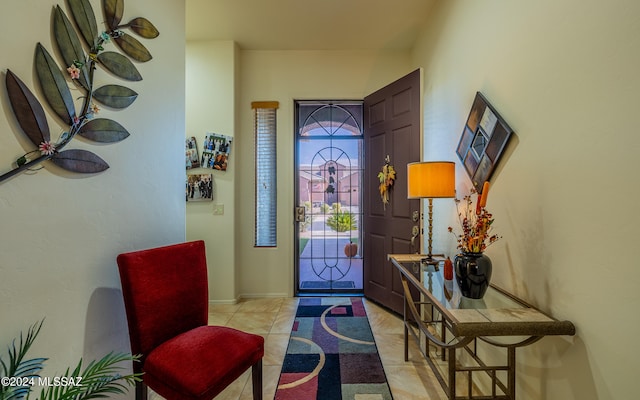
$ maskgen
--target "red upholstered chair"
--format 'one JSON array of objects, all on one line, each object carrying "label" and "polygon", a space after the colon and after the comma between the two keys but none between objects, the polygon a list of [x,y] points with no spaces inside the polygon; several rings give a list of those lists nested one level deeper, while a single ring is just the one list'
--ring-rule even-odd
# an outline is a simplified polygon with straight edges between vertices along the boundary
[{"label": "red upholstered chair", "polygon": [[208,288],[204,241],[195,241],[121,254],[117,258],[129,330],[132,354],[141,354],[141,361],[134,363],[134,372],[144,372],[143,381],[136,386],[136,399],[142,400],[147,398],[147,386],[168,400],[211,400],[250,367],[252,367],[253,400],[262,400],[262,358],[264,354],[264,337],[226,327],[208,326]]}]

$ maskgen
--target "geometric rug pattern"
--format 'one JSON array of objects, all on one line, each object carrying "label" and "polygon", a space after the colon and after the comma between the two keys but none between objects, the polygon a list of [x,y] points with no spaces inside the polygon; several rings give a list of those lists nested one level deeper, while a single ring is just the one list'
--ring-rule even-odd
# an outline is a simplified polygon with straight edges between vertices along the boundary
[{"label": "geometric rug pattern", "polygon": [[358,297],[331,297],[327,298],[300,298],[276,393],[275,400],[392,400],[391,394],[362,300]]}]

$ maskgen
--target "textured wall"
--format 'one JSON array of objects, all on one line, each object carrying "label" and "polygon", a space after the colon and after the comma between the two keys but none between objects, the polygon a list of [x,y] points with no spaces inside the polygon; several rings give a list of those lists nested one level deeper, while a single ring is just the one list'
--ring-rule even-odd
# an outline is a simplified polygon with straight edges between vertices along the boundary
[{"label": "textured wall", "polygon": [[[101,116],[113,118],[127,128],[131,136],[120,143],[101,145],[75,138],[67,148],[81,148],[93,151],[111,164],[107,171],[91,176],[72,175],[48,164],[35,174],[23,174],[0,184],[0,355],[11,340],[33,323],[45,317],[46,321],[31,355],[50,357],[48,375],[77,362],[80,357],[97,358],[112,350],[129,351],[128,337],[115,259],[120,252],[185,240],[184,191],[184,62],[184,3],[171,1],[126,0],[124,20],[143,15],[154,23],[161,35],[155,40],[141,39],[154,57],[150,62],[137,65],[144,80],[126,84],[140,94],[130,108],[119,111],[101,110]],[[0,98],[0,172],[9,170],[11,162],[32,148],[17,125],[6,95],[4,77],[7,68],[13,70],[37,95],[39,88],[34,82],[33,64],[35,44],[39,41],[55,56],[50,31],[53,2],[12,0],[3,3],[3,11],[0,15],[0,50],[2,54],[2,94]],[[48,111],[52,137],[57,137],[63,129]],[[99,70],[96,75],[99,83],[113,83],[118,80]],[[101,2],[92,1],[101,30]],[[59,4],[67,11],[65,2]]]},{"label": "textured wall", "polygon": [[[572,320],[578,329],[575,337],[548,338],[518,353],[518,397],[528,399],[628,399],[636,397],[632,375],[640,366],[636,341],[640,331],[637,309],[640,274],[632,255],[637,243],[640,220],[636,205],[639,193],[635,161],[640,145],[640,137],[636,134],[640,60],[639,3],[632,1],[597,2],[569,1],[542,1],[533,2],[469,1],[442,1],[434,10],[431,23],[414,51],[414,63],[425,67],[425,159],[458,160],[454,152],[476,91],[482,91],[517,133],[493,178],[487,206],[495,217],[495,230],[505,238],[486,251],[494,261],[494,281],[558,318]],[[436,225],[440,233],[456,223],[453,202],[439,202]],[[472,184],[458,161],[458,194],[464,196]],[[455,241],[445,234],[439,236],[433,246],[454,252]]]},{"label": "textured wall", "polygon": [[[235,137],[232,141],[228,167],[226,171],[201,168],[191,170],[195,172],[211,173],[213,177],[213,202],[187,203],[187,239],[192,240],[201,239],[206,241],[208,261],[210,302],[233,302],[238,298],[235,255],[235,215],[238,211],[236,207],[235,192],[237,169],[239,162],[236,137],[242,136],[235,128],[236,98],[236,64],[235,60],[237,49],[232,41],[204,41],[202,42],[191,42],[187,45],[186,70],[186,84],[187,98],[186,103],[187,135],[196,137],[199,154],[201,154],[205,133],[215,133]],[[214,206],[221,206],[225,209],[223,215],[213,214]]]}]

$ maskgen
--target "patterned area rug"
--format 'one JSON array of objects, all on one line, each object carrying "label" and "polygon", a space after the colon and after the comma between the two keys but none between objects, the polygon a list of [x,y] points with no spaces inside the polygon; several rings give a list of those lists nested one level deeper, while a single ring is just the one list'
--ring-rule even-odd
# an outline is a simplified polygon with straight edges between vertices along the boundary
[{"label": "patterned area rug", "polygon": [[363,303],[361,298],[301,298],[298,307],[281,373],[275,400],[388,400],[392,398]]}]

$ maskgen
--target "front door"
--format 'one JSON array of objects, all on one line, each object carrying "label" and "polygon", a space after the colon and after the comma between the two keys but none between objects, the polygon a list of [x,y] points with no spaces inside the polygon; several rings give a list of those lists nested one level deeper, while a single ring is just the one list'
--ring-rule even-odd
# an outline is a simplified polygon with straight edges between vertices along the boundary
[{"label": "front door", "polygon": [[296,294],[361,294],[363,290],[362,254],[360,250],[362,213],[361,204],[361,186],[363,163],[362,101],[323,101],[297,100],[296,106],[296,219],[298,228],[296,238]]},{"label": "front door", "polygon": [[[366,97],[364,101],[364,130],[365,162],[363,188],[363,230],[364,292],[365,296],[399,313],[403,312],[403,291],[399,273],[386,258],[389,253],[415,253],[420,251],[419,221],[420,209],[420,200],[407,200],[407,183],[406,172],[408,163],[420,161],[422,144],[421,71],[419,69]],[[380,181],[378,175],[385,164],[394,168],[396,172],[395,181],[388,191],[388,203],[383,202],[380,190]]]}]

